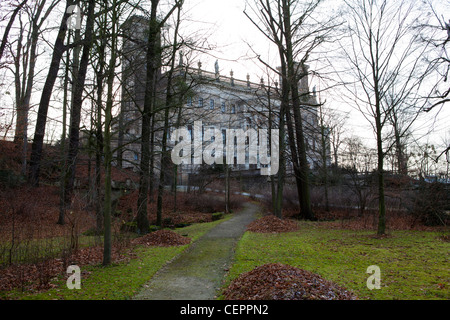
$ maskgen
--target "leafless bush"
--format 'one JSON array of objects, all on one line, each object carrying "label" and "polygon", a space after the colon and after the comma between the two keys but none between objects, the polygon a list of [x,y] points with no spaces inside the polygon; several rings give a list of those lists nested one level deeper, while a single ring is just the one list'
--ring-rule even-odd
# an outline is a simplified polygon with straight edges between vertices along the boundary
[{"label": "leafless bush", "polygon": [[445,210],[448,210],[449,202],[448,187],[440,183],[427,183],[422,181],[420,182],[416,191],[409,194],[414,198],[412,198],[408,207],[407,206],[408,211],[414,218],[427,226],[447,225],[448,223],[449,217]]}]

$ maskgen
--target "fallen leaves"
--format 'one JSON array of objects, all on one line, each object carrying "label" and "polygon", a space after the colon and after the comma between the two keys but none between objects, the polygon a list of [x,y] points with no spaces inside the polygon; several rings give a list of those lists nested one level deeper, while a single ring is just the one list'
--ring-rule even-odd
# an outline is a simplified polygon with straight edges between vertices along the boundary
[{"label": "fallen leaves", "polygon": [[[179,224],[187,224],[209,222],[213,221],[211,213],[219,210],[204,212],[201,211],[198,202],[206,206],[207,195],[200,196],[181,192],[177,195],[177,211],[174,213],[174,208],[173,195],[168,192],[164,194],[164,199],[162,206],[163,226],[168,227]],[[137,208],[138,190],[134,191],[121,197],[116,208],[122,212],[121,219],[128,221],[133,221],[137,214]],[[148,217],[150,224],[155,225],[157,221],[156,208],[158,202],[149,200],[148,205]],[[216,207],[220,208],[220,202]],[[209,200],[210,202],[214,202],[213,200]]]},{"label": "fallen leaves", "polygon": [[163,230],[159,230],[133,240],[133,244],[140,244],[148,246],[177,246],[189,244],[192,240],[190,238],[182,236],[173,231],[164,229]]},{"label": "fallen leaves", "polygon": [[[71,254],[62,258],[49,259],[36,263],[27,264],[11,265],[0,270],[0,291],[7,291],[18,288],[24,291],[36,292],[37,291],[46,290],[55,286],[52,280],[65,273],[68,265],[75,264],[79,266],[101,264],[103,257],[103,247],[98,246],[80,249],[75,251]],[[124,254],[121,248],[112,247],[112,260],[116,263],[129,259],[132,255],[131,253]],[[85,271],[84,276],[88,275]]]},{"label": "fallen leaves", "polygon": [[13,189],[0,189],[0,241],[12,241],[13,236],[16,243],[46,238],[70,236],[73,230],[80,234],[95,226],[95,214],[92,210],[88,210],[87,203],[80,193],[76,193],[73,199],[72,205],[72,209],[66,211],[65,220],[65,225],[56,224],[59,216],[59,188],[55,186],[45,185],[35,188],[24,185]]},{"label": "fallen leaves", "polygon": [[[12,265],[6,268],[0,269],[0,291],[9,291],[16,288],[26,291],[35,292],[55,287],[55,284],[51,281],[61,275],[65,274],[67,266],[74,264],[79,266],[92,265],[96,265],[102,263],[103,257],[103,246],[96,246],[94,247],[82,248],[63,258],[49,259],[38,263],[30,264]],[[134,245],[141,244],[149,246],[176,246],[188,244],[192,241],[190,238],[182,236],[170,230],[159,230],[135,239],[131,242],[131,246],[118,246],[117,243],[112,248],[112,260],[116,263],[127,261],[135,256],[133,252]],[[88,276],[88,273],[84,272],[83,277]]]},{"label": "fallen leaves", "polygon": [[268,215],[254,221],[248,225],[247,230],[249,231],[261,233],[268,233],[289,232],[298,231],[298,225],[296,221],[288,219],[281,219],[273,215]]},{"label": "fallen leaves", "polygon": [[278,263],[261,265],[249,272],[243,273],[231,283],[224,292],[224,298],[227,300],[356,300],[357,297],[345,289],[329,281],[314,273],[291,266]]}]

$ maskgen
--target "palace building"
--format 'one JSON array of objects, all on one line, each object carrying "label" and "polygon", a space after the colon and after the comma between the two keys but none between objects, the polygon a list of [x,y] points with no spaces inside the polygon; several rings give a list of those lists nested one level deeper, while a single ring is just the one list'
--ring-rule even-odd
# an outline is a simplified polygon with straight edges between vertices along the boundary
[{"label": "palace building", "polygon": [[[157,90],[154,99],[155,116],[152,127],[153,133],[153,152],[156,156],[154,166],[159,169],[164,109],[169,106],[169,117],[168,148],[172,149],[176,141],[170,140],[173,130],[184,127],[192,134],[195,122],[201,121],[204,135],[205,130],[212,132],[221,133],[223,141],[226,141],[227,130],[233,129],[247,131],[251,129],[277,129],[280,105],[279,92],[279,81],[272,84],[265,84],[263,78],[253,83],[248,74],[245,79],[236,79],[232,70],[227,74],[221,74],[218,60],[214,66],[214,70],[204,70],[200,61],[196,66],[187,66],[181,52],[173,72],[171,92],[173,94],[172,105],[166,106],[168,72],[161,68],[154,79]],[[146,46],[145,31],[148,20],[135,16],[123,24],[124,35],[125,33],[122,58],[122,101],[118,124],[114,129],[118,132],[116,141],[118,147],[117,157],[119,166],[138,170],[141,156],[140,149],[141,119],[145,93],[146,65],[145,50]],[[321,166],[321,135],[318,106],[315,90],[310,93],[308,77],[304,76],[300,80],[299,89],[303,104],[301,108],[307,151],[307,158],[311,169],[314,170]],[[254,164],[248,158],[245,164],[233,162],[232,171],[252,172],[257,175],[262,166],[258,159]],[[201,165],[193,162],[189,164],[182,164],[179,171],[181,175],[195,174]],[[307,72],[306,66],[301,66],[305,75]],[[327,165],[331,159],[327,150]],[[292,167],[287,162],[287,172]],[[245,144],[250,145],[248,138]],[[226,158],[226,149],[223,154]]]}]

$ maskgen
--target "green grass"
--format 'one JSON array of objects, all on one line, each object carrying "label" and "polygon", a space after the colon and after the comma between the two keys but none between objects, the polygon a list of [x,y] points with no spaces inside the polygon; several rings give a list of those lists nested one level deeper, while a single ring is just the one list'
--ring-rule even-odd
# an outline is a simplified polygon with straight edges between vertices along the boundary
[{"label": "green grass", "polygon": [[[283,234],[259,234],[246,232],[236,248],[236,255],[226,280],[226,284],[243,272],[249,271],[262,264],[277,262],[291,265],[314,272],[352,291],[362,299],[399,299],[403,300],[450,299],[450,270],[449,263],[450,243],[441,241],[437,232],[412,231],[393,231],[388,238],[376,239],[373,231],[359,231],[337,230],[327,228],[327,223],[300,222],[300,231]],[[39,293],[13,291],[0,293],[0,299],[55,299],[78,300],[98,299],[119,300],[130,299],[164,265],[185,250],[188,246],[179,247],[138,247],[135,251],[138,257],[127,262],[104,267],[97,265],[81,267],[81,290],[68,290],[63,276],[54,280],[55,288]],[[224,219],[210,223],[195,224],[175,231],[196,240]],[[365,283],[370,275],[365,270],[373,264],[381,268],[381,290],[368,290]]]},{"label": "green grass", "polygon": [[[246,232],[238,245],[234,262],[226,280],[227,285],[240,274],[251,270],[257,266],[268,263],[280,263],[292,265],[318,274],[354,292],[361,299],[401,300],[450,299],[450,273],[449,262],[450,244],[439,239],[440,233],[419,231],[403,231],[393,232],[386,238],[374,238],[374,231],[359,231],[337,230],[327,228],[325,223],[300,222],[300,231],[290,233],[274,234],[261,234]],[[370,274],[366,273],[367,268],[372,265],[378,265],[381,270],[381,289],[368,290],[366,283]]]},{"label": "green grass", "polygon": [[[67,288],[65,278],[61,276],[53,282],[56,286],[55,288],[39,293],[22,292],[18,291],[0,292],[0,299],[45,300],[51,299],[68,300],[124,300],[129,299],[140,290],[140,288],[148,282],[155,273],[168,262],[185,250],[189,245],[175,247],[139,247],[135,249],[137,257],[126,263],[112,264],[111,266],[105,267],[98,265],[85,266],[81,267],[81,289],[75,289],[71,290]],[[193,242],[219,223],[223,222],[224,219],[209,223],[196,224],[183,228],[174,231],[192,238]]]}]

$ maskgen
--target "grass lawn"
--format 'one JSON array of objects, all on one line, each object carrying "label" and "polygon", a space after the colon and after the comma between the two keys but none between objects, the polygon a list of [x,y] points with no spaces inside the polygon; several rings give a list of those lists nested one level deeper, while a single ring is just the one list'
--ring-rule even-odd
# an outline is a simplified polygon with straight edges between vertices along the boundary
[{"label": "grass lawn", "polygon": [[[124,300],[129,299],[136,294],[145,283],[149,281],[154,274],[169,261],[185,250],[190,245],[175,247],[145,247],[139,246],[133,251],[138,256],[126,263],[120,263],[105,267],[99,265],[81,266],[81,289],[68,289],[66,285],[66,277],[61,276],[53,282],[56,286],[55,288],[39,293],[22,292],[18,291],[0,292],[0,299],[45,300],[53,299],[66,300]],[[178,233],[189,236],[193,242],[219,223],[223,222],[224,218],[215,222],[196,224],[183,228],[175,230]]]},{"label": "grass lawn", "polygon": [[[296,232],[276,234],[263,234],[246,232],[237,246],[235,260],[226,279],[226,285],[242,273],[249,271],[260,265],[277,262],[294,266],[316,273],[352,291],[361,299],[391,300],[396,299],[405,300],[450,299],[450,266],[449,262],[450,244],[439,239],[441,233],[421,231],[395,231],[385,238],[375,238],[375,231],[361,231],[339,230],[327,228],[327,222],[300,222],[300,230]],[[367,279],[372,275],[365,272],[370,265],[377,265],[381,271],[381,288],[372,290],[367,289]]]}]

